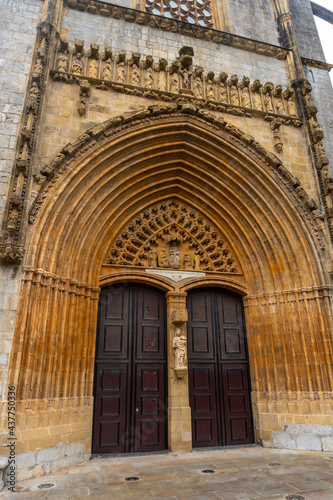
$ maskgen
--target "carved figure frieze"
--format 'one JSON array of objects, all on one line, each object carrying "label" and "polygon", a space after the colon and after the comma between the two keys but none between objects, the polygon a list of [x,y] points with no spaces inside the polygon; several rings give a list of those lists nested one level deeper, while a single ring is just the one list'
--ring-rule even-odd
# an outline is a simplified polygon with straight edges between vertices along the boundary
[{"label": "carved figure frieze", "polygon": [[[294,113],[296,108],[292,106],[293,97],[287,91],[283,92],[282,87],[278,85],[274,88],[273,83],[269,82],[261,89],[262,84],[256,79],[251,86],[249,77],[244,76],[242,81],[238,84],[238,75],[233,75],[228,79],[227,73],[221,72],[217,78],[211,70],[205,75],[202,67],[193,65],[193,49],[187,46],[180,49],[178,59],[169,64],[164,58],[155,63],[151,56],[146,56],[145,60],[141,60],[141,54],[133,53],[131,58],[127,58],[125,51],[121,50],[118,54],[113,56],[111,47],[107,47],[100,53],[98,44],[91,44],[89,50],[85,51],[83,41],[76,41],[74,47],[69,47],[69,43],[61,39],[53,71],[53,79],[64,81],[68,83],[79,83],[80,79],[88,79],[97,88],[103,90],[111,89],[117,91],[153,99],[160,99],[166,101],[175,101],[179,100],[178,94],[182,94],[182,99],[193,100],[199,105],[198,100],[202,100],[201,106],[214,110],[242,116],[259,115],[258,111],[262,111],[262,117],[266,118],[265,112],[269,114],[268,119],[272,120],[275,115],[288,115],[286,109]],[[287,123],[298,127],[302,122],[293,114],[293,119],[288,121],[285,117]]]},{"label": "carved figure frieze", "polygon": [[240,272],[240,267],[234,254],[225,242],[221,234],[204,218],[198,212],[175,200],[170,200],[150,207],[135,217],[131,223],[121,231],[112,245],[106,264],[144,267],[152,269],[156,268],[177,269],[234,273]]}]

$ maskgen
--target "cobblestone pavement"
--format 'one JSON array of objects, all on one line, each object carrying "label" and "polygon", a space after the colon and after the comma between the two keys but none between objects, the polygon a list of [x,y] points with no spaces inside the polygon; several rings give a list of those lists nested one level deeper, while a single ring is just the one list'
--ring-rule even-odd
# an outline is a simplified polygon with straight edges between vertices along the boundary
[{"label": "cobblestone pavement", "polygon": [[[166,500],[193,500],[220,499],[224,500],[271,499],[279,500],[286,499],[326,500],[333,499],[333,453],[266,449],[257,446],[237,449],[215,449],[185,453],[171,453],[144,455],[118,456],[103,458],[95,458],[82,464],[48,475],[20,482],[17,486],[17,493],[9,493],[4,490],[0,493],[0,499],[39,500],[49,499],[74,500],[134,499],[147,500],[153,499]],[[39,485],[49,483],[55,484],[48,489],[39,489]],[[139,477],[137,481],[125,482],[127,477]],[[201,472],[208,469],[216,472],[209,474]]]}]

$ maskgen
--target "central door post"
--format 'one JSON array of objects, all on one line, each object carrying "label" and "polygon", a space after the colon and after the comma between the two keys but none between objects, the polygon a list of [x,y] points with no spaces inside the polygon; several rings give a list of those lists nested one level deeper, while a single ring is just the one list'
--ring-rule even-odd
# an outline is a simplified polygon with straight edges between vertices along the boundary
[{"label": "central door post", "polygon": [[188,370],[187,351],[187,331],[186,327],[187,319],[186,301],[187,293],[183,292],[170,292],[166,293],[167,309],[167,347],[168,369],[168,431],[169,449],[172,451],[192,451],[191,411],[189,404]]}]

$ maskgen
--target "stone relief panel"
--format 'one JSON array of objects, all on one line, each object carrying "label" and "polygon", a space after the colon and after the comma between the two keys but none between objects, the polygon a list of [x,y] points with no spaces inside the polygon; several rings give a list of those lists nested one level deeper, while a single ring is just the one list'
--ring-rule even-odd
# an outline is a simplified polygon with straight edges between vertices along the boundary
[{"label": "stone relief panel", "polygon": [[[223,71],[217,75],[211,70],[205,74],[203,68],[194,64],[194,50],[189,46],[182,47],[176,60],[169,63],[164,57],[157,61],[151,56],[141,57],[141,53],[135,52],[129,57],[122,49],[118,54],[114,54],[111,47],[104,47],[103,51],[98,44],[92,43],[89,50],[84,49],[84,40],[75,40],[74,46],[70,47],[67,41],[60,39],[52,73],[52,79],[70,84],[79,84],[80,90],[78,105],[78,113],[84,117],[91,91],[94,87],[101,90],[119,92],[140,97],[171,102],[190,101],[203,108],[235,115],[249,117],[256,116],[270,122],[279,117],[282,125],[302,126],[302,121],[297,114],[293,87],[288,87],[283,90],[282,86],[267,82],[263,84],[257,79],[252,82],[245,75],[240,83],[237,74],[229,75]],[[89,91],[82,92],[82,80]]]},{"label": "stone relief panel", "polygon": [[150,207],[135,217],[117,236],[110,249],[106,264],[125,266],[135,266],[153,269],[166,269],[194,271],[206,271],[232,273],[241,273],[240,266],[232,250],[228,247],[219,231],[197,211],[176,200],[169,200]]}]

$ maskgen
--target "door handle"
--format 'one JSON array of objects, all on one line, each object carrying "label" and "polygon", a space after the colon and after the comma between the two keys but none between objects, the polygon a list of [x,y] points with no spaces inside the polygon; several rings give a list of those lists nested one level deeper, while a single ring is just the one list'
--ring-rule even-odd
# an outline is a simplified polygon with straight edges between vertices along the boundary
[{"label": "door handle", "polygon": [[139,411],[139,408],[136,408],[136,413],[140,412]]}]

